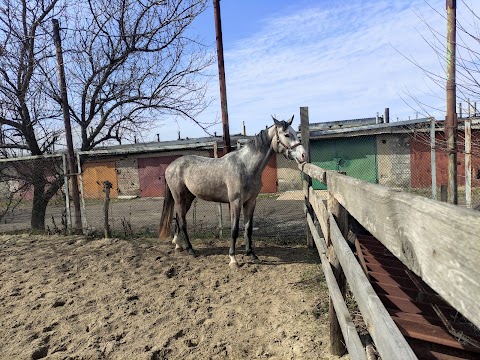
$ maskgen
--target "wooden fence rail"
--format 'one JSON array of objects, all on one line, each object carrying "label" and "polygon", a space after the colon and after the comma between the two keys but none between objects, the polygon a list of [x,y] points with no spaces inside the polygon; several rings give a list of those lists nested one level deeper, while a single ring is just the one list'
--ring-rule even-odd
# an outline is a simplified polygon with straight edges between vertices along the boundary
[{"label": "wooden fence rail", "polygon": [[[300,170],[308,176],[303,186],[307,205],[306,220],[320,256],[331,298],[341,334],[331,334],[332,349],[341,349],[337,344],[343,341],[353,359],[365,359],[365,353],[343,299],[344,295],[334,275],[335,268],[341,267],[379,353],[384,359],[416,359],[415,355],[373,289],[345,238],[345,225],[341,224],[331,205],[326,206],[326,201],[310,185],[309,176],[327,184],[329,203],[336,202],[342,207],[410,269],[419,276],[451,305],[476,326],[480,327],[480,248],[480,213],[355,179],[332,171],[328,171],[311,164],[299,165]],[[332,264],[332,251],[339,262],[339,266]],[[314,220],[318,220],[323,236],[318,233]]]}]

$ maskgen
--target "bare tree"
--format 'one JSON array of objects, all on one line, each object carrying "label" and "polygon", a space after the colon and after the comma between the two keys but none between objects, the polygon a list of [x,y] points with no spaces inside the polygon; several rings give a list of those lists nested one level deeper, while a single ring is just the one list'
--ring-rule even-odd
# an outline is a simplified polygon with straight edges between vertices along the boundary
[{"label": "bare tree", "polygon": [[[457,27],[456,76],[457,100],[465,102],[469,99],[480,99],[480,16],[467,0],[462,0],[457,9]],[[444,99],[446,79],[446,46],[447,42],[446,35],[433,26],[431,16],[427,17],[418,11],[417,15],[428,31],[428,35],[423,36],[424,41],[431,50],[433,56],[437,58],[442,72],[437,72],[424,66],[421,61],[412,56],[402,55],[422,71],[430,81],[430,94],[424,94],[431,99],[440,97]],[[420,112],[425,116],[431,116],[433,111],[445,112],[444,108],[440,108],[435,106],[427,100],[422,100],[417,92],[407,89],[405,93],[410,101],[404,100],[415,110]],[[446,28],[447,21],[445,9],[436,9],[426,1],[430,8],[437,18],[441,19]]]},{"label": "bare tree", "polygon": [[[52,151],[61,134],[61,129],[58,125],[59,107],[48,98],[43,77],[48,68],[48,52],[51,36],[45,26],[50,18],[63,10],[58,4],[60,0],[22,1],[1,0],[0,5],[0,126],[1,131],[0,142],[0,152],[3,157],[10,157],[25,153],[38,156]],[[6,181],[15,179],[21,183],[21,187],[33,187],[34,197],[31,221],[31,227],[35,230],[44,230],[46,208],[50,200],[63,184],[63,178],[52,164],[44,161],[33,161],[26,164],[13,163],[9,166],[2,166],[0,176]]]},{"label": "bare tree", "polygon": [[[206,7],[206,0],[121,0],[112,2],[108,0],[82,0],[75,2],[67,0],[0,0],[0,152],[3,157],[17,156],[25,151],[31,155],[41,155],[51,152],[64,136],[51,26],[51,18],[59,18],[63,24],[62,35],[71,116],[74,122],[73,132],[80,135],[82,150],[89,150],[100,144],[113,140],[119,142],[150,127],[153,122],[164,121],[166,116],[183,116],[205,130],[209,125],[196,121],[196,116],[209,104],[206,96],[207,70],[213,59],[207,48],[186,31],[192,22]],[[42,161],[34,161],[16,170],[24,183],[32,184],[34,191],[31,226],[35,230],[44,230],[46,208],[51,198],[63,185],[63,177],[56,170],[59,164]],[[11,177],[11,170],[5,170],[6,178]]]},{"label": "bare tree", "polygon": [[[89,150],[108,140],[122,141],[151,128],[153,122],[159,123],[167,117],[180,116],[189,119],[204,129],[210,125],[197,122],[196,117],[208,104],[205,94],[207,83],[206,70],[212,63],[213,57],[207,52],[208,48],[195,39],[188,36],[187,29],[192,22],[206,8],[206,0],[139,1],[135,0],[125,0],[112,2],[108,0],[89,0],[81,5],[76,13],[81,14],[73,20],[75,30],[66,29],[64,47],[72,50],[66,54],[66,66],[72,119],[78,124],[81,136],[81,150]],[[59,98],[52,80],[54,98]]]}]

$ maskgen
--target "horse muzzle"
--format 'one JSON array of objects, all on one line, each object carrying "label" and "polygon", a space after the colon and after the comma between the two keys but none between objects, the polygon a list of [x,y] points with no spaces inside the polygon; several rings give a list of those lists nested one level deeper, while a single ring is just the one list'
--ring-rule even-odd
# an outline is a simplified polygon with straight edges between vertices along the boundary
[{"label": "horse muzzle", "polygon": [[306,162],[306,153],[305,148],[301,145],[297,145],[294,149],[290,149],[287,153],[287,158],[290,160],[294,160],[299,164]]}]

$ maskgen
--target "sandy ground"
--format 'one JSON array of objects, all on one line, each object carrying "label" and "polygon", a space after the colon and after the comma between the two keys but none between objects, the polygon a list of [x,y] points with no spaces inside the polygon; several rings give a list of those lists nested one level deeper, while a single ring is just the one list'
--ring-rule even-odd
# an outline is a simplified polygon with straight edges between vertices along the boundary
[{"label": "sandy ground", "polygon": [[249,263],[247,257],[237,256],[242,266],[236,271],[228,267],[228,243],[224,240],[193,240],[198,256],[192,258],[183,253],[174,253],[171,243],[145,238],[132,240],[110,239],[86,240],[82,237],[2,235],[0,242],[0,359],[7,359],[232,359],[335,359],[328,355],[328,299],[317,254],[303,246],[282,246],[264,242],[257,243],[257,252],[262,261],[258,264]]}]

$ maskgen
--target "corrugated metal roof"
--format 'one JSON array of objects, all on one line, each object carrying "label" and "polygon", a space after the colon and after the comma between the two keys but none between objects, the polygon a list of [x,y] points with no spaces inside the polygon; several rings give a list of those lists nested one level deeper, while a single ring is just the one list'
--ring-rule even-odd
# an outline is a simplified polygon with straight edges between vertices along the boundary
[{"label": "corrugated metal roof", "polygon": [[[223,148],[223,138],[218,136],[216,137],[206,137],[191,139],[185,139],[169,141],[129,144],[103,147],[88,151],[77,151],[81,155],[108,155],[140,153],[167,151],[190,149],[194,149],[211,148],[216,141],[219,148]],[[230,138],[233,147],[237,141],[244,142],[252,138],[252,136],[235,135]]]},{"label": "corrugated metal roof", "polygon": [[346,125],[346,126],[339,127],[316,131],[314,127],[311,131],[310,136],[312,139],[318,138],[336,136],[350,136],[371,135],[387,133],[392,133],[409,131],[414,127],[423,127],[430,122],[430,118],[422,118],[413,120],[401,121],[386,123],[379,123],[369,124],[366,122],[362,125],[357,125],[360,123],[354,120],[353,126]]},{"label": "corrugated metal roof", "polygon": [[[334,128],[328,128],[328,126],[323,130],[318,130],[317,124],[311,124],[310,131],[310,139],[317,139],[331,137],[347,137],[367,135],[373,135],[395,133],[409,133],[415,130],[423,130],[428,131],[429,125],[431,118],[422,118],[419,119],[391,122],[390,123],[368,124],[368,119],[362,119],[352,120],[352,122],[349,126],[349,120],[338,122],[331,122],[338,125]],[[480,118],[472,118],[472,129],[480,129]],[[444,121],[445,120],[437,120],[436,122],[440,127],[437,126],[436,131],[444,131],[441,127]],[[463,129],[463,124],[459,123],[458,129]],[[362,120],[366,120],[363,125],[360,125]],[[337,126],[341,123],[346,124],[345,126]],[[459,122],[464,120],[466,119],[459,119]]]},{"label": "corrugated metal roof", "polygon": [[332,121],[316,123],[310,123],[309,126],[311,131],[318,130],[323,130],[340,128],[353,127],[365,125],[371,125],[376,124],[380,121],[383,122],[383,118],[379,117],[377,122],[377,117],[371,117],[369,118],[364,118],[344,120]]}]

